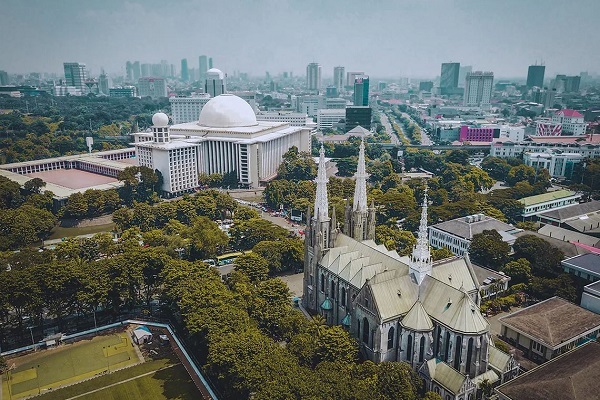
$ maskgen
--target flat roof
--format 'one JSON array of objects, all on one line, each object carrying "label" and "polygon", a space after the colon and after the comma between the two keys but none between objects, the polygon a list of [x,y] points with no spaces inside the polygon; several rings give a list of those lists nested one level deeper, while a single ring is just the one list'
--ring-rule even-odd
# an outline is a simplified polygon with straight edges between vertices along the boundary
[{"label": "flat roof", "polygon": [[[470,222],[465,221],[470,216],[466,216],[432,225],[431,228],[435,228],[449,233],[465,239],[471,240],[475,234],[479,234],[486,230],[495,230],[499,232],[513,231],[515,227],[511,225],[487,216],[483,216],[481,220]],[[502,238],[505,240],[511,238]],[[511,240],[515,240],[514,236]]]},{"label": "flat roof", "polygon": [[600,254],[588,253],[569,258],[562,261],[561,260],[561,264],[571,267],[590,272],[596,275],[600,275]]},{"label": "flat roof", "polygon": [[597,296],[600,296],[600,281],[596,281],[596,282],[589,284],[584,287],[584,292],[592,293],[593,294]]},{"label": "flat roof", "polygon": [[25,174],[31,178],[39,178],[47,183],[51,183],[71,189],[91,188],[95,186],[119,182],[116,178],[82,170],[72,169],[54,169],[56,170],[51,170]]},{"label": "flat roof", "polygon": [[543,343],[552,348],[556,348],[570,341],[591,330],[600,328],[600,315],[594,313],[559,297],[553,297],[503,317],[499,318],[500,323],[518,331],[523,334]]},{"label": "flat roof", "polygon": [[551,210],[538,215],[541,217],[550,218],[560,221],[562,221],[591,213],[600,211],[600,201],[593,200],[585,203],[576,204],[566,207],[554,210]]},{"label": "flat roof", "polygon": [[600,343],[592,341],[537,367],[522,375],[499,386],[495,390],[511,400],[545,400],[549,399],[572,400],[600,400],[600,390],[598,390],[598,380],[600,376]]},{"label": "flat roof", "polygon": [[549,192],[537,195],[526,197],[518,200],[525,205],[523,206],[528,206],[532,205],[565,198],[566,198],[578,195],[576,192],[567,190],[559,190],[557,191]]}]

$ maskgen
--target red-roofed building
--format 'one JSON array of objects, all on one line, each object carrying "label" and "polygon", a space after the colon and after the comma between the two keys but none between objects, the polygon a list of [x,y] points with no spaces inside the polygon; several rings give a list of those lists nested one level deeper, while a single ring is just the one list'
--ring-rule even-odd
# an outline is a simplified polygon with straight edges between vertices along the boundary
[{"label": "red-roofed building", "polygon": [[576,110],[568,109],[558,110],[553,116],[552,119],[552,124],[560,124],[562,127],[562,135],[573,135],[575,136],[584,135],[586,130],[586,125],[584,121],[584,116]]}]

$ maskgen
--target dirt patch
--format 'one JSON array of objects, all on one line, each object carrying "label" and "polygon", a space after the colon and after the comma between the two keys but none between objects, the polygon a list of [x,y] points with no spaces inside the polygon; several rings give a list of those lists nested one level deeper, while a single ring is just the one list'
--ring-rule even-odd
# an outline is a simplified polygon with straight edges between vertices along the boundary
[{"label": "dirt patch", "polygon": [[112,224],[112,214],[107,214],[109,215],[104,215],[99,217],[88,219],[80,219],[82,220],[74,219],[65,219],[61,220],[59,226],[65,228],[79,228]]}]

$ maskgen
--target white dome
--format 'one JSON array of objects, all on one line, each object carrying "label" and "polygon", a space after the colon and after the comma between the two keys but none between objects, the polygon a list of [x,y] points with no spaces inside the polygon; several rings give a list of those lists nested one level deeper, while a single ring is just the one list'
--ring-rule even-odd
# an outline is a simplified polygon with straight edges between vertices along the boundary
[{"label": "white dome", "polygon": [[211,99],[205,104],[200,113],[198,125],[215,128],[245,127],[258,125],[255,114],[252,108],[246,101],[239,97],[231,94],[222,94]]},{"label": "white dome", "polygon": [[153,126],[158,127],[164,127],[168,126],[169,121],[169,117],[164,113],[160,112],[159,113],[155,113],[152,118],[152,120]]},{"label": "white dome", "polygon": [[224,73],[220,70],[216,68],[211,68],[206,72],[207,76],[210,75],[218,75],[219,79],[224,79]]}]

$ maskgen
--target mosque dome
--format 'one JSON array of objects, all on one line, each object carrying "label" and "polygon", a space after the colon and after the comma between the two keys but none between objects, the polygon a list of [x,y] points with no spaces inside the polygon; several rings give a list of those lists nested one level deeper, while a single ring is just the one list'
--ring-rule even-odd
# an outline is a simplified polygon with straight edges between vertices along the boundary
[{"label": "mosque dome", "polygon": [[168,126],[169,121],[169,117],[164,113],[160,112],[159,113],[155,113],[152,118],[152,120],[153,126],[158,127],[164,127]]},{"label": "mosque dome", "polygon": [[200,113],[198,125],[207,127],[216,128],[248,127],[258,125],[255,114],[252,108],[246,101],[239,97],[231,94],[221,94],[208,101],[203,107]]},{"label": "mosque dome", "polygon": [[211,68],[205,73],[208,75],[218,75],[219,79],[224,79],[224,73],[220,70],[216,68]]}]

